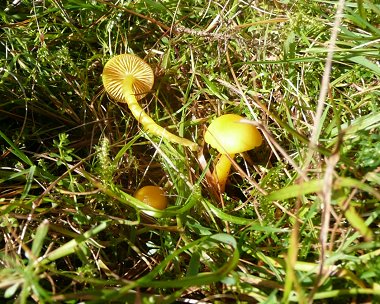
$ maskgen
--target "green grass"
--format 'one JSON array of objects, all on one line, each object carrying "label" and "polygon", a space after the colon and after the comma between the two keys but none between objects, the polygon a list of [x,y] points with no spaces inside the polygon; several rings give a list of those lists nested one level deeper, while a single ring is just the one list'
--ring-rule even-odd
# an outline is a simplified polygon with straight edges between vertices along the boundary
[{"label": "green grass", "polygon": [[[340,303],[380,301],[380,241],[379,237],[380,133],[380,6],[376,0],[345,1],[336,39],[332,39],[339,1],[205,1],[151,0],[137,1],[67,0],[29,1],[13,6],[11,1],[3,1],[0,7],[0,284],[0,298],[3,303],[53,302],[72,303],[80,302],[171,303],[193,300],[202,303]],[[102,86],[101,73],[104,65],[112,56],[126,52],[134,53],[146,60],[155,71],[155,84],[150,94],[141,101],[151,116],[170,131],[200,143],[202,149],[197,153],[145,134],[124,105],[110,101]],[[237,113],[257,122],[266,143],[257,149],[238,156],[225,193],[221,194],[210,181],[208,171],[218,154],[202,140],[206,127],[213,118],[225,113]],[[158,185],[166,189],[171,207],[157,212],[132,197],[139,187],[149,184]],[[323,85],[326,60],[330,55],[332,67],[325,76],[329,86]]]}]

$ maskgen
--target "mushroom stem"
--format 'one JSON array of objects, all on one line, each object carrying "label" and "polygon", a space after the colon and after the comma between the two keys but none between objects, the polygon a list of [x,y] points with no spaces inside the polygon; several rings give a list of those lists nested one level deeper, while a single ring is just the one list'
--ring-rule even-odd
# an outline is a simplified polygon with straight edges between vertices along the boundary
[{"label": "mushroom stem", "polygon": [[231,166],[232,164],[230,160],[234,158],[235,154],[221,154],[214,169],[213,176],[216,180],[219,186],[221,193],[225,192],[225,187],[228,176],[230,172]]},{"label": "mushroom stem", "polygon": [[132,114],[135,118],[144,128],[148,132],[156,136],[161,137],[169,141],[185,146],[189,147],[192,151],[196,151],[198,148],[197,144],[189,140],[175,135],[171,133],[164,128],[159,125],[145,112],[138,102],[135,96],[133,89],[133,82],[128,77],[124,80],[123,91],[124,97],[127,104]]}]

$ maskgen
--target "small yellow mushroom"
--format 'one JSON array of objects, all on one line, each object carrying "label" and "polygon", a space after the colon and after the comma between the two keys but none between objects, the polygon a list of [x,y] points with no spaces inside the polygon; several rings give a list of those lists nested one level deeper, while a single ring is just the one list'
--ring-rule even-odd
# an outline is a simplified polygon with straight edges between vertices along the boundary
[{"label": "small yellow mushroom", "polygon": [[235,114],[226,114],[214,119],[209,126],[205,134],[205,142],[215,149],[221,154],[213,171],[213,175],[219,185],[221,192],[224,192],[227,179],[232,165],[230,159],[234,158],[235,154],[245,152],[261,145],[263,140],[261,135],[257,128],[251,124],[243,122],[244,118]]},{"label": "small yellow mushroom", "polygon": [[154,81],[154,76],[152,68],[140,58],[134,55],[128,54],[122,54],[114,57],[109,60],[104,67],[102,78],[106,92],[114,99],[119,102],[127,104],[131,112],[138,122],[144,127],[146,131],[156,136],[161,137],[169,141],[188,147],[195,152],[198,148],[198,145],[190,140],[176,136],[157,124],[149,115],[144,112],[143,108],[139,105],[138,100],[144,97],[152,88]]},{"label": "small yellow mushroom", "polygon": [[148,205],[157,209],[162,210],[166,208],[168,204],[168,200],[166,196],[165,191],[161,188],[157,186],[155,186],[149,185],[151,186],[146,186],[139,189],[134,195],[135,198]]}]

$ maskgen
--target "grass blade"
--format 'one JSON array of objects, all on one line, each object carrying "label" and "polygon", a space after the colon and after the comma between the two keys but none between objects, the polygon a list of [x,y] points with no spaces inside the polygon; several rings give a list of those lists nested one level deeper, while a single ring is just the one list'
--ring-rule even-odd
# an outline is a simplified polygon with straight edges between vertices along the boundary
[{"label": "grass blade", "polygon": [[31,166],[33,166],[33,162],[14,144],[0,129],[0,137],[2,137],[8,144],[11,148],[10,150],[12,154],[14,154],[18,159]]}]

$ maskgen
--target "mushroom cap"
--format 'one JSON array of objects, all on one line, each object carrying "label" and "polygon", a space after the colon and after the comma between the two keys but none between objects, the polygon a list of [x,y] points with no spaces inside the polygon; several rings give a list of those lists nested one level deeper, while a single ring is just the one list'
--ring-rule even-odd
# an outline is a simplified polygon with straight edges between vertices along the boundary
[{"label": "mushroom cap", "polygon": [[158,209],[162,210],[166,208],[168,204],[168,201],[165,193],[163,189],[157,186],[155,186],[149,185],[151,186],[145,186],[139,189],[134,195],[134,197],[146,204],[157,209]]},{"label": "mushroom cap", "polygon": [[257,128],[251,124],[245,122],[241,122],[244,118],[235,114],[226,114],[214,119],[208,128],[205,134],[205,141],[218,151],[219,153],[226,154],[234,154],[244,152],[252,149],[261,145],[263,140],[261,135]]},{"label": "mushroom cap", "polygon": [[129,54],[123,54],[112,57],[105,65],[102,76],[103,83],[106,91],[115,101],[126,103],[123,90],[124,81],[128,78],[133,80],[132,86],[137,100],[143,98],[152,87],[154,82],[154,74],[152,68],[147,63],[137,56]]}]

